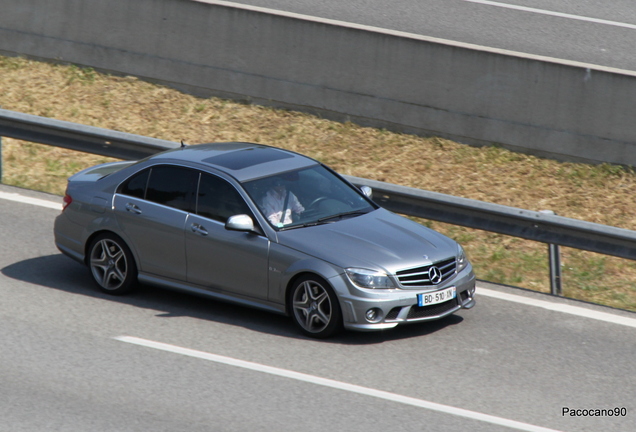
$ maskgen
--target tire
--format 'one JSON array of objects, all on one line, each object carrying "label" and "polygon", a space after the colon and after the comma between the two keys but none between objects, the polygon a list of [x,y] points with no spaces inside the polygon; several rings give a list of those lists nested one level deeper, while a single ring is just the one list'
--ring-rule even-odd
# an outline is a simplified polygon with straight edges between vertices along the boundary
[{"label": "tire", "polygon": [[302,277],[295,281],[290,291],[288,303],[291,317],[303,334],[316,338],[326,338],[332,336],[341,331],[343,327],[341,310],[338,299],[333,290],[325,280],[317,276],[309,275]]},{"label": "tire", "polygon": [[137,286],[137,269],[134,259],[130,250],[121,238],[111,233],[105,233],[97,236],[92,242],[89,248],[89,252],[88,263],[93,279],[102,291],[114,295],[121,295],[129,292]]}]

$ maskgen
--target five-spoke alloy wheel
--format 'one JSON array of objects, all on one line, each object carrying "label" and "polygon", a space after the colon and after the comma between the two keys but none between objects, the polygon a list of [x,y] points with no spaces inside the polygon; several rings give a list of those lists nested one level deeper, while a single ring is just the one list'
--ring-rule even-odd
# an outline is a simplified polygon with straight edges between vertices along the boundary
[{"label": "five-spoke alloy wheel", "polygon": [[297,280],[294,284],[290,292],[290,313],[294,321],[303,333],[312,337],[321,338],[326,338],[340,331],[342,327],[342,315],[338,300],[332,289],[326,281],[316,276],[304,276]]},{"label": "five-spoke alloy wheel", "polygon": [[108,293],[117,295],[127,293],[135,286],[137,279],[137,272],[134,260],[130,251],[121,238],[111,234],[106,233],[98,236],[93,240],[89,249],[89,259],[88,263],[94,280],[103,291]]}]

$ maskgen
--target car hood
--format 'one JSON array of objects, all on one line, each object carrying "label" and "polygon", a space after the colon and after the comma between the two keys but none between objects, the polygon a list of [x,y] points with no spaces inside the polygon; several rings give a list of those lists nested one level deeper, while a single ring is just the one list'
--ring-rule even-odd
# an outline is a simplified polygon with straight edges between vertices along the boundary
[{"label": "car hood", "polygon": [[364,215],[326,224],[278,232],[278,242],[283,245],[313,256],[343,268],[358,267],[383,270],[390,273],[394,273],[399,270],[428,264],[456,256],[457,252],[457,242],[415,222],[382,209],[378,209]]}]

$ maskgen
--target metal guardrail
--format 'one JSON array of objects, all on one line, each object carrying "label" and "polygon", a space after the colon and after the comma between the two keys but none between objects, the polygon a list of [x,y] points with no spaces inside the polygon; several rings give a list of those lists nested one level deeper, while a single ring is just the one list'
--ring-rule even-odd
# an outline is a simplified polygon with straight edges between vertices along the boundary
[{"label": "metal guardrail", "polygon": [[[551,280],[552,294],[560,294],[560,270],[558,245],[629,259],[636,260],[636,231],[629,230],[558,216],[550,212],[537,212],[376,181],[357,177],[345,176],[349,181],[358,186],[369,185],[374,191],[373,199],[380,205],[394,212],[541,242],[550,245]],[[137,159],[165,150],[178,147],[178,143],[51,119],[0,109],[0,137],[4,136],[123,159]]]},{"label": "metal guardrail", "polygon": [[168,141],[84,125],[0,109],[0,136],[8,137],[95,154],[128,160],[139,159],[161,151],[177,147],[176,143]]}]

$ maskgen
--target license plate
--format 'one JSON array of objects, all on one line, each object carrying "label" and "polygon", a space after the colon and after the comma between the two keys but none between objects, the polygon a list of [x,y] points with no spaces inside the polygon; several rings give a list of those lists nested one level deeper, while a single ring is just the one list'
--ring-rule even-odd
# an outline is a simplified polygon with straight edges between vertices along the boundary
[{"label": "license plate", "polygon": [[441,303],[452,299],[456,297],[456,287],[452,287],[446,289],[434,292],[426,293],[417,295],[418,306],[427,306]]}]

